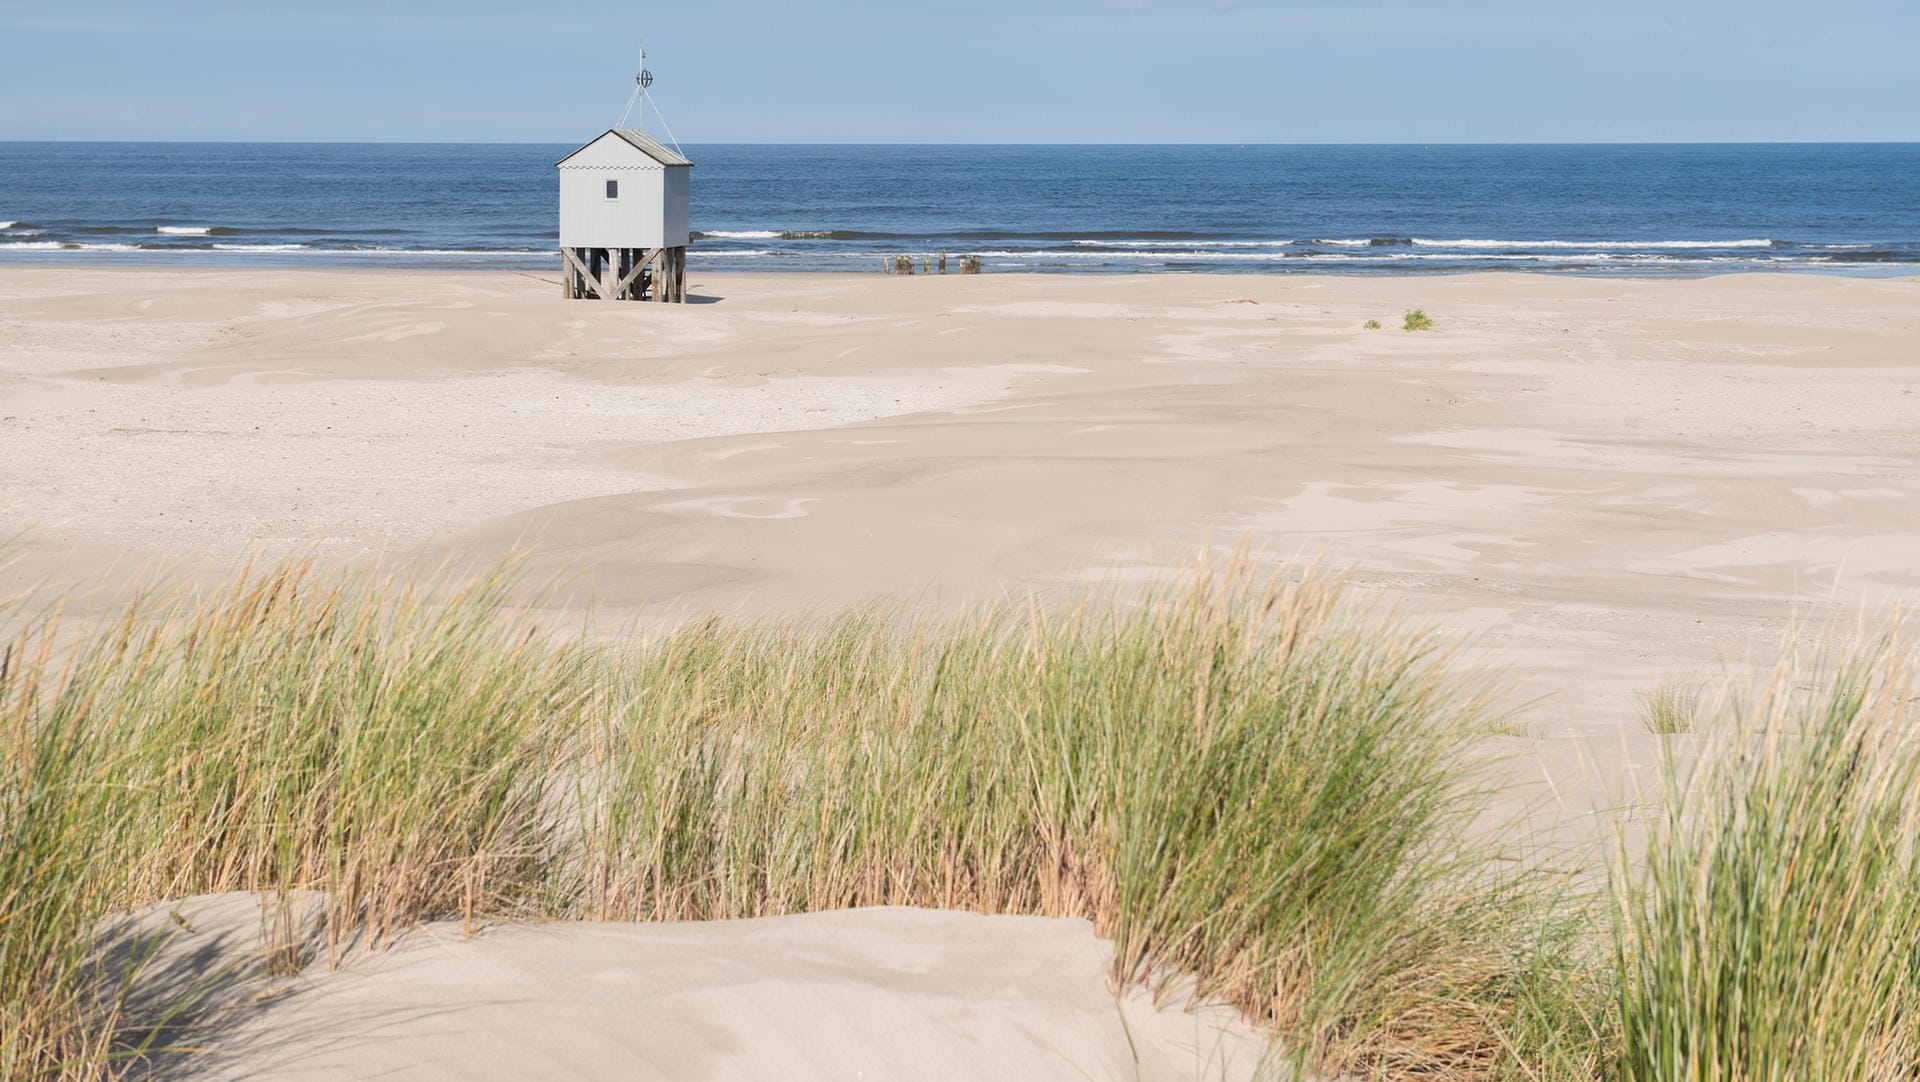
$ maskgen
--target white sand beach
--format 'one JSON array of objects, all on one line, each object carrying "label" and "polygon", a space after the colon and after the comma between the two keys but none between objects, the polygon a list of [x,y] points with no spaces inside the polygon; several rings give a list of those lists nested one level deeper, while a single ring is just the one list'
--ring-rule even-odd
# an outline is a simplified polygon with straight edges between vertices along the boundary
[{"label": "white sand beach", "polygon": [[[727,609],[794,611],[889,596],[953,605],[1007,591],[1152,575],[1244,538],[1275,560],[1326,558],[1367,588],[1476,640],[1534,701],[1524,719],[1542,737],[1595,739],[1612,755],[1634,693],[1665,677],[1709,676],[1775,646],[1791,621],[1819,623],[1900,604],[1920,585],[1920,537],[1907,510],[1920,484],[1919,280],[1760,276],[1664,281],[1480,275],[1418,278],[701,276],[689,306],[566,304],[537,277],[511,273],[1,269],[0,288],[0,535],[14,540],[5,583],[70,586],[159,567],[207,571],[249,557],[532,553],[538,571],[577,575],[604,622]],[[1398,316],[1419,305],[1439,319],[1435,332],[1400,332]]]},{"label": "white sand beach", "polygon": [[[1879,621],[1920,598],[1920,280],[1771,275],[1672,281],[1492,275],[1437,277],[692,275],[689,305],[568,303],[540,276],[510,273],[4,268],[0,280],[0,601],[30,593],[96,600],[160,572],[210,578],[246,559],[308,555],[346,562],[487,561],[524,551],[533,580],[565,576],[556,616],[656,624],[711,610],[791,613],[882,597],[947,608],[1008,593],[1150,580],[1188,566],[1199,549],[1247,544],[1277,566],[1319,559],[1350,571],[1360,593],[1471,641],[1466,660],[1509,681],[1516,761],[1542,822],[1576,828],[1633,796],[1658,748],[1635,720],[1636,696],[1667,680],[1714,680],[1771,659],[1785,640]],[[1251,1069],[1245,1032],[1112,996],[1090,927],[1074,922],[878,910],[709,927],[499,926],[470,941],[436,927],[361,968],[310,971],[300,992],[254,1013],[284,1044],[239,1051],[235,1077],[527,1077],[543,1062],[653,1077],[1220,1078]],[[1431,332],[1400,331],[1401,313],[1419,306],[1438,322]],[[387,1020],[340,1038],[343,1018]]]}]

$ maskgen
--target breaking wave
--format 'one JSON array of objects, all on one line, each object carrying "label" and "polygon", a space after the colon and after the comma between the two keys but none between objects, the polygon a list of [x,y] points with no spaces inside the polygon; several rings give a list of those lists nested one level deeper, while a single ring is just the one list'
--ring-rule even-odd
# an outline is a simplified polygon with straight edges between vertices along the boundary
[{"label": "breaking wave", "polygon": [[1771,239],[1623,241],[1578,241],[1558,240],[1524,241],[1477,239],[1441,240],[1413,238],[1409,241],[1413,246],[1465,249],[1586,249],[1590,250],[1735,249],[1772,247],[1774,243]]},{"label": "breaking wave", "polygon": [[736,231],[715,230],[693,232],[694,239],[725,240],[807,240],[856,239],[860,234],[844,234],[830,230],[797,230],[783,231],[761,230],[740,230]]}]

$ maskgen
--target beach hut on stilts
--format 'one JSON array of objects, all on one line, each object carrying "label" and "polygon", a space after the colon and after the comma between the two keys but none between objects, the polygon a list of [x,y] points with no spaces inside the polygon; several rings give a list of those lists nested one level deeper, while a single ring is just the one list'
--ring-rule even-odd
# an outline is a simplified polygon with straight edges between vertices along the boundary
[{"label": "beach hut on stilts", "polygon": [[[677,150],[640,130],[653,79],[642,55],[636,90],[619,124],[559,161],[559,235],[565,296],[571,299],[642,300],[679,303],[686,300],[686,252],[690,239],[690,176],[693,163]],[[638,103],[642,114],[631,127],[626,123]]]}]

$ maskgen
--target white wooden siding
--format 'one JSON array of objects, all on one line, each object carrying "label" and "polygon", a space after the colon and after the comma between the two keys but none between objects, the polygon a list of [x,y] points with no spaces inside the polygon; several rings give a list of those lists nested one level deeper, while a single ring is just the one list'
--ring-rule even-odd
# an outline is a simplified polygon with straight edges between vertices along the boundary
[{"label": "white wooden siding", "polygon": [[[611,132],[573,154],[560,167],[560,244],[564,247],[642,248],[685,247],[690,241],[689,167],[663,165]],[[607,180],[619,181],[619,198],[610,201],[605,195]]]}]

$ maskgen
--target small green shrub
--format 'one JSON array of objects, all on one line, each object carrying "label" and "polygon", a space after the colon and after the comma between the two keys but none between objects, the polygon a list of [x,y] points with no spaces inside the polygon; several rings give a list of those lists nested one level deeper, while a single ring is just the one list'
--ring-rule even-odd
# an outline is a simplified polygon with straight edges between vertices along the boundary
[{"label": "small green shrub", "polygon": [[1403,329],[1407,331],[1422,331],[1434,329],[1435,323],[1422,309],[1415,309],[1405,314]]},{"label": "small green shrub", "polygon": [[1638,716],[1643,729],[1657,735],[1674,735],[1694,732],[1699,712],[1702,689],[1698,683],[1687,682],[1682,684],[1663,683],[1639,696]]},{"label": "small green shrub", "polygon": [[1364,325],[1363,329],[1371,331],[1381,329],[1382,325],[1378,320],[1370,319]]}]

